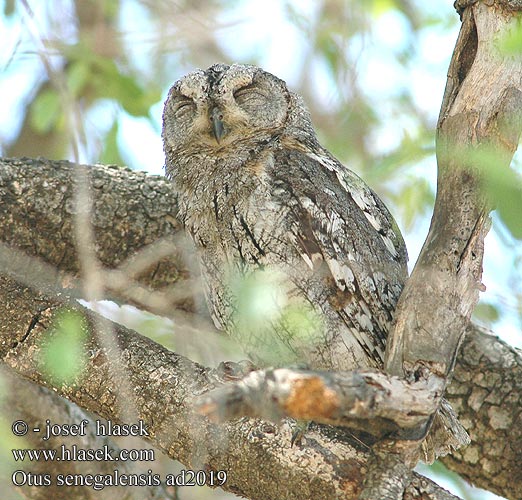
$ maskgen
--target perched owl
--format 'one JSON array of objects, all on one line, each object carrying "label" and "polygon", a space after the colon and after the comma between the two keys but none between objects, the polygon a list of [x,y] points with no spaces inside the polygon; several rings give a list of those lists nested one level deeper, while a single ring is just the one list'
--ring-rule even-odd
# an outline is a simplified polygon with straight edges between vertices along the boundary
[{"label": "perched owl", "polygon": [[[170,90],[163,113],[163,136],[167,175],[173,181],[178,198],[179,218],[194,241],[200,261],[208,306],[216,326],[232,335],[258,365],[303,364],[313,369],[346,370],[363,367],[382,367],[386,340],[396,304],[407,276],[405,245],[395,222],[381,200],[359,177],[344,166],[319,144],[308,112],[301,98],[288,90],[284,81],[255,66],[216,64],[204,71],[198,69],[177,81]],[[261,314],[255,313],[257,299]]]},{"label": "perched owl", "polygon": [[[319,144],[307,110],[301,98],[288,90],[284,81],[254,66],[217,64],[204,71],[195,71],[176,82],[169,92],[163,116],[163,134],[167,174],[173,181],[178,195],[179,217],[192,237],[199,253],[209,307],[216,326],[232,334],[258,364],[303,363],[312,368],[335,370],[382,366],[386,338],[393,312],[407,275],[405,246],[393,218],[374,192]],[[248,325],[240,306],[248,293],[269,295],[265,324]]]}]

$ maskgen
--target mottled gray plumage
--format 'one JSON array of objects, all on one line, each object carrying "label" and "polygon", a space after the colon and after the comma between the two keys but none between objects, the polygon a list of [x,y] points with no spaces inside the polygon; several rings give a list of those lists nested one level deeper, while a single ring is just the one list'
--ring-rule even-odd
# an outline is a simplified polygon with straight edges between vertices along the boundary
[{"label": "mottled gray plumage", "polygon": [[[300,363],[316,369],[348,370],[360,367],[382,367],[386,338],[400,293],[407,277],[405,245],[393,218],[376,194],[356,175],[344,166],[319,144],[308,112],[301,98],[287,89],[285,82],[255,66],[217,64],[204,71],[198,70],[180,79],[170,90],[163,113],[163,135],[167,175],[173,182],[178,195],[179,217],[192,237],[200,259],[209,308],[216,326],[234,336],[258,365]],[[427,461],[468,439],[446,402],[443,408],[445,418],[440,437],[425,447]],[[252,302],[264,296],[268,305],[256,316]]]},{"label": "mottled gray plumage", "polygon": [[[179,216],[195,242],[201,260],[208,303],[216,326],[238,337],[246,350],[258,362],[271,364],[278,358],[285,362],[301,362],[311,367],[338,370],[366,366],[382,366],[386,336],[395,306],[407,275],[405,246],[391,215],[374,192],[319,144],[308,113],[300,97],[287,89],[285,82],[257,67],[241,65],[215,65],[205,71],[195,71],[176,82],[169,93],[163,117],[163,133],[167,173],[174,183],[178,194]],[[237,280],[261,269],[276,274],[267,278],[273,286],[285,290],[283,313],[270,318],[270,325],[250,331],[247,324],[240,324],[239,303]],[[317,318],[304,323],[305,334],[284,326],[286,308],[293,307],[303,315]]]}]

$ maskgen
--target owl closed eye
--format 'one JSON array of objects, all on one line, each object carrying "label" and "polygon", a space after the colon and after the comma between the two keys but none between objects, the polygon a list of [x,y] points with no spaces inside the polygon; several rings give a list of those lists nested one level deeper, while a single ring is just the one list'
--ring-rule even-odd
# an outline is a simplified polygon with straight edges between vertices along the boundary
[{"label": "owl closed eye", "polygon": [[174,113],[176,118],[180,119],[190,114],[193,114],[196,109],[195,103],[191,99],[187,98],[180,98],[176,104],[174,108]]}]

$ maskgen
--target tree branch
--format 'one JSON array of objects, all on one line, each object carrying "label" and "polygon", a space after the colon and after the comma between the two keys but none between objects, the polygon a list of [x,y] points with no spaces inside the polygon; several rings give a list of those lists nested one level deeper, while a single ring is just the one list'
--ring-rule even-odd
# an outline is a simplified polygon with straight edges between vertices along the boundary
[{"label": "tree branch", "polygon": [[441,388],[435,377],[413,383],[375,371],[367,370],[352,372],[316,372],[301,370],[284,369],[256,370],[235,383],[230,383],[203,396],[197,402],[198,410],[213,421],[222,422],[245,416],[262,418],[276,422],[285,417],[360,430],[378,439],[390,438],[396,433],[406,429],[416,428],[436,411],[440,404]]},{"label": "tree branch", "polygon": [[[519,111],[522,106],[522,59],[505,57],[500,53],[499,40],[509,30],[513,17],[512,9],[503,9],[504,2],[468,2],[462,13],[463,22],[450,65],[447,84],[437,129],[437,149],[438,171],[437,195],[430,230],[415,267],[403,291],[396,310],[395,327],[388,337],[385,364],[386,372],[413,380],[426,368],[445,381],[449,380],[463,336],[483,285],[481,281],[484,240],[490,226],[488,214],[492,207],[482,187],[485,158],[495,157],[495,163],[486,168],[508,169],[517,146],[522,126]],[[444,442],[444,433],[438,436],[431,432],[435,448]]]},{"label": "tree branch", "polygon": [[[463,473],[473,482],[504,496],[516,498],[522,480],[519,476],[519,464],[522,458],[522,446],[511,446],[512,442],[522,441],[518,415],[522,413],[522,401],[514,396],[522,393],[522,365],[520,354],[497,339],[476,328],[464,340],[461,355],[457,360],[453,383],[448,390],[448,398],[459,414],[473,441],[468,453],[464,451],[444,461],[450,468]],[[49,250],[60,244],[56,241],[57,225],[51,232],[34,230],[39,219],[46,221],[52,211],[60,213],[66,227],[69,223],[70,213],[64,209],[65,200],[49,209],[56,194],[43,186],[54,183],[55,189],[68,190],[72,166],[66,162],[49,162],[42,160],[5,160],[0,162],[0,208],[3,212],[0,218],[0,239],[14,247],[23,246],[27,252],[48,260],[50,255],[57,259],[52,262],[60,270],[73,271],[75,255],[73,244],[68,238],[61,247],[62,255]],[[11,302],[4,297],[1,323],[7,334],[0,349],[8,349],[17,339],[12,337],[17,330],[22,338],[32,323],[38,320],[42,306],[38,295],[30,291],[24,299],[10,307]],[[115,265],[158,237],[168,236],[171,225],[162,226],[167,234],[162,234],[157,225],[144,225],[142,217],[127,219],[127,232],[140,236],[129,240],[127,245],[120,245],[117,239],[108,235],[101,246],[110,260],[104,263],[108,266]],[[131,213],[126,207],[147,207],[150,199],[143,195],[148,189],[127,190],[117,185],[126,183],[126,170],[118,171],[116,176],[113,168],[96,166],[96,175],[101,176],[98,196],[119,207],[122,213]],[[157,186],[158,193],[166,192],[172,201],[172,188],[168,182],[160,178],[152,178],[152,186]],[[499,425],[495,415],[506,411],[514,417],[510,425]],[[151,272],[150,287],[161,288],[168,279],[164,280]],[[181,268],[181,273],[176,270],[177,259],[169,260],[173,270],[171,276],[176,277],[188,271],[186,267]],[[476,400],[477,394],[492,394],[479,405]],[[147,177],[137,173],[138,183],[147,183]],[[165,415],[165,405],[158,405],[158,415]],[[96,211],[104,209],[98,202],[93,219],[97,217]],[[31,265],[21,266],[27,269],[34,268],[34,260]],[[9,289],[12,285],[4,284],[2,290]],[[105,234],[102,230],[98,237],[103,239]],[[493,401],[493,395],[498,395],[499,401]],[[496,450],[505,450],[500,457]],[[131,174],[131,185],[136,177]],[[23,191],[16,186],[26,186]],[[160,397],[166,398],[163,390]]]},{"label": "tree branch", "polygon": [[[517,146],[522,126],[520,112],[522,105],[522,59],[503,57],[498,43],[511,27],[515,2],[488,2],[467,2],[455,4],[461,14],[462,24],[448,73],[448,79],[437,128],[437,149],[438,171],[437,195],[429,232],[413,271],[401,295],[396,310],[394,327],[388,335],[384,367],[387,373],[415,380],[428,370],[439,378],[443,387],[449,382],[463,337],[483,286],[481,282],[484,239],[490,227],[488,213],[493,207],[483,188],[485,158],[494,156],[496,164],[485,168],[508,169]],[[432,423],[431,431],[422,446],[427,454],[440,455],[449,439],[458,432],[458,422],[445,421],[442,408],[427,423]],[[395,448],[405,463],[414,463],[415,444],[397,441]],[[392,481],[387,473],[381,475],[382,489]],[[391,468],[396,458],[388,454]],[[369,474],[375,476],[371,468]]]},{"label": "tree branch", "polygon": [[[91,221],[95,232],[96,244],[96,256],[105,270],[121,271],[105,274],[105,284],[111,294],[111,298],[163,313],[173,309],[194,310],[194,301],[186,292],[193,289],[187,281],[190,272],[195,275],[191,259],[184,260],[187,242],[180,232],[181,226],[175,218],[176,204],[173,190],[164,178],[122,168],[96,165],[89,168],[93,206]],[[15,267],[12,255],[3,255],[3,262],[23,282],[34,282],[35,277],[45,281],[41,285],[73,288],[80,268],[75,248],[73,227],[74,195],[74,164],[69,162],[27,159],[0,159],[0,240],[30,256],[34,256],[52,267],[42,267],[40,273],[34,273],[34,264],[28,268],[25,261]],[[143,298],[152,291],[156,292],[153,303],[141,304]],[[185,288],[185,295],[180,296],[180,287]],[[49,273],[53,267],[60,273],[55,272]]]},{"label": "tree branch", "polygon": [[[229,401],[268,387],[280,406],[247,407],[247,414],[279,417],[283,415],[308,416],[325,408],[304,406],[298,392],[320,382],[322,401],[336,401],[323,414],[323,423],[348,423],[360,428],[359,418],[370,418],[377,437],[409,426],[408,412],[392,412],[388,391],[401,392],[415,404],[415,379],[426,377],[419,385],[433,385],[411,428],[425,428],[457,361],[454,384],[447,390],[453,404],[460,410],[475,444],[445,461],[477,483],[514,499],[522,483],[519,469],[521,400],[518,396],[522,379],[520,355],[468,325],[481,288],[483,241],[489,227],[490,202],[482,190],[484,168],[508,168],[520,136],[522,96],[522,60],[499,57],[497,42],[522,4],[519,0],[490,1],[460,0],[455,3],[463,21],[450,69],[438,126],[438,194],[429,235],[397,309],[396,326],[388,341],[385,368],[391,374],[406,378],[407,383],[370,373],[351,375],[357,390],[346,386],[346,375],[307,374],[285,371],[252,374],[245,381],[221,390]],[[400,445],[390,451],[378,446],[370,459],[337,441],[329,442],[322,432],[311,433],[307,453],[314,464],[297,463],[298,450],[288,450],[277,432],[288,432],[284,424],[279,431],[266,423],[246,420],[220,428],[200,419],[191,409],[191,398],[212,388],[214,373],[82,308],[57,296],[65,288],[73,296],[79,267],[72,239],[72,168],[66,163],[26,160],[25,170],[19,160],[6,160],[0,164],[0,239],[11,246],[0,248],[6,269],[0,283],[0,300],[4,307],[0,332],[0,353],[4,361],[21,375],[49,387],[90,410],[119,422],[129,419],[129,401],[135,415],[148,423],[153,443],[190,466],[215,470],[225,467],[229,474],[229,489],[254,498],[355,498],[397,498],[404,490],[414,498],[447,498],[446,494],[410,475]],[[171,238],[179,233],[172,190],[162,179],[113,168],[90,168],[94,203],[92,223],[96,231],[97,257],[105,268],[101,275],[112,297],[163,314],[175,309],[196,310],[189,294],[168,288],[195,272],[182,262],[183,245]],[[92,355],[83,381],[57,387],[44,376],[37,362],[43,339],[57,314],[63,307],[79,309],[89,318],[90,336],[85,349]],[[14,247],[43,260],[38,280],[33,280],[25,258]],[[244,407],[220,406],[219,400],[206,399],[208,414],[244,411]],[[166,235],[172,243],[133,256],[135,251]],[[474,332],[465,342],[461,361],[456,357],[466,329]],[[484,159],[494,153],[497,165],[484,167]],[[253,480],[251,471],[261,463],[263,474]],[[37,291],[22,287],[20,282],[36,287]],[[283,493],[278,485],[292,483]],[[9,264],[15,255],[18,265]],[[51,265],[60,273],[49,272]]]},{"label": "tree branch", "polygon": [[450,374],[455,361],[456,353],[481,289],[482,258],[484,237],[489,229],[488,212],[492,209],[481,186],[481,170],[479,160],[488,150],[495,152],[496,163],[489,168],[507,169],[518,144],[521,128],[520,117],[512,111],[522,108],[522,59],[499,57],[498,40],[511,21],[512,15],[494,6],[479,2],[464,11],[463,23],[449,71],[448,82],[439,119],[437,148],[438,168],[437,197],[429,233],[413,272],[404,289],[396,311],[396,325],[388,342],[386,368],[389,373],[410,376],[420,366],[427,366],[433,372],[444,378]]},{"label": "tree branch", "polygon": [[[308,436],[305,461],[302,450],[290,447],[291,430],[288,424],[277,427],[259,420],[243,419],[225,426],[214,426],[192,411],[193,398],[214,387],[215,376],[212,371],[164,348],[148,339],[117,324],[107,322],[110,328],[103,332],[97,331],[97,325],[103,324],[95,313],[72,303],[60,302],[34,292],[7,278],[0,278],[0,303],[8,305],[0,313],[0,355],[6,364],[25,378],[50,388],[84,408],[116,423],[126,422],[129,407],[133,408],[133,418],[144,420],[153,445],[190,468],[227,472],[227,481],[224,488],[253,499],[269,499],[356,498],[361,489],[367,455],[330,436],[326,431],[311,431]],[[84,347],[90,356],[81,380],[70,384],[54,384],[39,369],[38,358],[53,319],[64,307],[77,309],[84,314],[90,326],[89,337]],[[414,475],[409,488],[413,499],[446,499],[447,493],[421,476]],[[109,344],[99,340],[100,335],[110,335],[113,339]]]},{"label": "tree branch", "polygon": [[522,483],[522,469],[513,465],[522,462],[522,352],[509,346],[490,333],[474,325],[470,325],[463,342],[454,372],[452,381],[447,390],[447,397],[459,415],[459,418],[471,436],[471,446],[444,457],[443,461],[447,467],[467,478],[470,482],[504,497],[514,499],[519,497]]},{"label": "tree branch", "polygon": [[[458,347],[477,299],[479,290],[484,237],[488,229],[489,204],[480,189],[481,173],[476,159],[492,148],[496,153],[501,167],[506,169],[518,141],[520,124],[511,111],[520,109],[521,93],[521,62],[517,60],[506,62],[494,54],[494,42],[511,18],[507,11],[495,10],[478,1],[457,6],[462,9],[463,24],[449,73],[448,84],[439,121],[438,149],[439,169],[438,196],[430,232],[413,274],[404,291],[397,313],[397,326],[388,343],[386,367],[390,373],[414,378],[425,367],[445,381],[452,369]],[[115,170],[107,186],[103,169],[94,169],[92,177],[95,194],[93,224],[98,230],[98,257],[106,267],[115,267],[132,254],[135,235],[143,236],[143,228],[150,224],[152,232],[162,236],[175,233],[179,228],[170,214],[174,212],[173,198],[168,197],[169,188],[159,180],[147,192],[148,179],[139,179],[137,188],[126,191],[129,173],[124,177]],[[27,211],[27,200],[6,213],[3,239],[36,255],[74,276],[78,269],[71,240],[70,200],[71,170],[64,182],[54,182],[54,199],[42,206],[42,191],[48,188],[40,168],[36,176],[25,170],[22,182],[16,183],[4,175],[2,180],[9,201],[34,190],[36,194],[33,210]],[[143,285],[160,287],[179,278],[180,263],[166,259],[161,272],[155,261],[141,266],[144,271],[140,276],[127,272],[137,266],[123,265],[108,283],[120,283],[110,289],[126,301],[142,303]],[[388,454],[386,458],[371,461],[363,496],[378,490],[385,497],[385,490],[394,483],[387,462],[397,458]],[[514,420],[502,407],[489,406],[488,424],[483,432],[491,437],[491,430],[507,429]],[[47,308],[30,317],[33,329],[27,331],[5,359],[19,368],[23,359],[19,351],[33,335]],[[510,495],[510,484],[492,473],[492,461],[483,460],[480,479],[485,484]],[[31,231],[34,226],[65,235],[53,244],[37,247]],[[462,467],[471,479],[473,472],[465,469],[469,462],[477,461],[476,453],[470,447],[453,466]],[[154,204],[126,204],[127,210],[119,210],[118,198],[133,200],[141,195]],[[474,387],[466,402],[472,410],[481,405],[482,395]],[[119,234],[118,243],[126,242],[122,252],[106,251],[115,243],[109,239]],[[108,407],[99,409],[100,413],[118,414],[114,393]],[[476,418],[471,423],[480,444],[481,436]],[[179,302],[165,300],[161,303],[164,311],[171,305],[180,306]],[[107,376],[118,379],[118,371],[107,369]],[[108,220],[115,224],[112,233],[106,232]],[[369,480],[380,475],[389,478],[383,482]],[[29,357],[33,371],[25,376],[34,377],[34,359]],[[167,202],[157,213],[158,200]],[[129,228],[129,221],[138,221],[137,227]],[[138,239],[137,247],[149,242]],[[4,165],[9,169],[17,165],[12,163]],[[28,305],[36,305],[32,296]],[[35,377],[42,384],[41,373]],[[166,188],[159,197],[156,192]],[[153,309],[155,304],[144,304]]]},{"label": "tree branch", "polygon": [[[60,458],[63,445],[72,456],[74,447],[78,450],[101,450],[107,447],[116,458],[121,450],[109,437],[96,435],[95,426],[88,415],[77,406],[45,388],[24,380],[0,364],[1,379],[7,390],[2,398],[1,407],[3,417],[9,424],[22,419],[31,429],[40,428],[40,432],[29,432],[23,437],[13,438],[13,445],[20,449],[55,450]],[[18,486],[15,490],[31,500],[67,500],[71,498],[71,490],[55,484],[57,475],[114,475],[115,462],[107,460],[88,461],[76,460],[53,460],[51,464],[44,460],[19,463],[12,459],[11,472],[1,468],[0,473],[10,474],[2,480],[4,495],[7,485],[12,483],[12,472],[19,470],[35,475],[48,475],[53,484],[45,487]],[[131,500],[135,497],[131,488],[114,486],[100,490],[89,487],[81,488],[81,494],[77,489],[74,497],[86,500],[110,500],[116,495],[123,500]],[[51,436],[45,441],[41,438],[46,437],[46,420],[57,425],[89,421],[85,428],[85,436]],[[158,500],[177,499],[175,492],[169,493],[161,486],[144,486],[140,491],[142,500]],[[142,474],[147,471],[137,469],[132,462],[120,461],[117,465],[118,472],[123,475]],[[126,439],[124,443],[126,449],[143,449],[143,441]],[[18,475],[18,481],[22,482],[22,476]]]}]

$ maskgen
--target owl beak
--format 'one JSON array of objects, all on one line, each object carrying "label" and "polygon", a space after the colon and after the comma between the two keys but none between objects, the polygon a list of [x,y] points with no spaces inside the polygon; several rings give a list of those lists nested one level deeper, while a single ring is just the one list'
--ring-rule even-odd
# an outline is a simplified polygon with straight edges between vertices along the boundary
[{"label": "owl beak", "polygon": [[223,121],[223,115],[221,111],[216,107],[212,109],[210,118],[212,123],[212,128],[214,136],[219,144],[226,132]]}]

